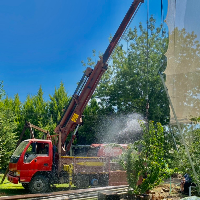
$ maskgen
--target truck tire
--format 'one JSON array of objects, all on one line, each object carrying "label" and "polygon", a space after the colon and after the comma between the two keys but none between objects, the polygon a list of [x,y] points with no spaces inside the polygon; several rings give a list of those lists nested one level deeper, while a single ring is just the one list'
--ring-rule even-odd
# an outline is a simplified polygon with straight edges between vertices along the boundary
[{"label": "truck tire", "polygon": [[103,187],[108,186],[109,179],[108,174],[102,174],[99,178],[99,185]]},{"label": "truck tire", "polygon": [[22,183],[22,185],[26,191],[27,190],[29,189],[29,183]]},{"label": "truck tire", "polygon": [[50,186],[48,178],[42,175],[35,175],[37,176],[33,177],[29,185],[29,189],[31,193],[44,193],[48,191],[50,187]]},{"label": "truck tire", "polygon": [[89,176],[87,175],[82,174],[78,174],[77,176],[76,174],[76,183],[75,184],[78,189],[85,188],[89,187]]}]

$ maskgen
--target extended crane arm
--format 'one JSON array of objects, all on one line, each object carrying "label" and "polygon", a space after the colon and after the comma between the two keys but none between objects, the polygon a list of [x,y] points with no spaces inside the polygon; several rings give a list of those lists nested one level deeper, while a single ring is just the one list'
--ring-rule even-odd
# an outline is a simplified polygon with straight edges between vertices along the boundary
[{"label": "extended crane arm", "polygon": [[[69,104],[60,122],[55,129],[55,132],[61,134],[61,141],[63,145],[69,133],[75,129],[77,125],[81,123],[82,121],[81,114],[82,116],[83,111],[91,97],[104,72],[106,71],[107,67],[107,62],[118,42],[126,28],[136,11],[139,7],[140,4],[144,2],[144,0],[134,0],[118,29],[111,41],[105,52],[94,68],[95,69],[92,69],[88,67],[79,83],[79,84],[72,97],[72,99]],[[68,146],[67,151],[70,150]],[[73,140],[75,136],[73,136],[72,140]],[[70,145],[72,142],[71,140]]]}]

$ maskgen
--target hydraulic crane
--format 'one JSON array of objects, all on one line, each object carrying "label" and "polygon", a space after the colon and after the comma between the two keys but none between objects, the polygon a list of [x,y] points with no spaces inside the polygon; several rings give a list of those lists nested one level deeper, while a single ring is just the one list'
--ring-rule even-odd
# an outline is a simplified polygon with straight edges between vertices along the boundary
[{"label": "hydraulic crane", "polygon": [[[116,171],[117,167],[115,165],[113,168],[110,162],[110,158],[98,157],[78,157],[62,156],[62,147],[64,144],[69,133],[74,131],[71,140],[68,144],[65,154],[68,152],[75,137],[75,133],[82,121],[81,117],[84,110],[102,76],[107,69],[107,62],[118,42],[140,5],[145,0],[134,0],[124,18],[117,31],[111,41],[105,52],[93,69],[89,67],[86,69],[73,95],[71,100],[55,130],[56,136],[50,136],[47,132],[47,139],[43,140],[34,138],[21,142],[13,154],[9,164],[9,172],[7,175],[9,181],[16,184],[20,182],[24,187],[29,189],[33,193],[40,193],[45,192],[49,189],[50,183],[55,183],[70,182],[70,186],[73,182],[77,186],[82,186],[80,185],[89,186],[89,183],[94,184],[101,183],[101,185],[110,184],[116,184],[116,180],[117,174],[121,176],[121,184],[122,182],[122,176],[125,177],[124,172]],[[52,142],[57,135],[59,138],[57,144],[57,148]],[[110,177],[113,177],[114,182],[112,182]],[[114,168],[115,172],[111,173]],[[35,128],[33,124],[31,127]]]},{"label": "hydraulic crane", "polygon": [[[93,70],[89,67],[86,69],[84,74],[79,83],[79,84],[72,97],[72,99],[65,111],[65,112],[61,120],[55,129],[55,133],[60,134],[61,134],[61,142],[63,145],[69,133],[75,129],[82,121],[81,117],[84,110],[94,91],[102,76],[107,69],[107,62],[113,51],[120,39],[123,33],[127,27],[136,11],[141,3],[145,0],[135,0],[132,4],[124,18],[117,31],[111,41],[105,52],[98,62],[97,63]],[[67,147],[67,152],[68,152],[72,143],[75,138],[75,134],[74,134],[71,139]]]}]

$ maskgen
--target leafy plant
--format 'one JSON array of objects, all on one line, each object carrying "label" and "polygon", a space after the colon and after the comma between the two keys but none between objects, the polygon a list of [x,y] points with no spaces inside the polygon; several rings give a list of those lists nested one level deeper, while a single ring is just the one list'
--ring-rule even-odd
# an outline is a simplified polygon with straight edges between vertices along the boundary
[{"label": "leafy plant", "polygon": [[200,150],[199,152],[200,146],[200,130],[199,125],[193,124],[195,125],[190,125],[192,124],[183,127],[183,136],[189,152],[191,159],[192,162],[197,175],[196,178],[193,172],[191,164],[189,160],[188,155],[181,139],[178,141],[179,147],[178,156],[177,160],[179,160],[177,167],[178,167],[179,172],[183,174],[188,173],[192,178],[193,182],[198,183],[196,184],[200,183]]},{"label": "leafy plant", "polygon": [[174,171],[174,169],[170,169],[168,165],[168,158],[167,154],[169,154],[169,149],[166,144],[165,137],[165,132],[163,126],[159,123],[154,124],[151,120],[148,125],[142,123],[143,131],[144,131],[142,140],[138,141],[131,145],[129,145],[129,149],[122,156],[120,160],[121,164],[127,172],[127,176],[129,185],[133,190],[133,193],[138,194],[142,194],[160,184],[163,179],[169,177]]},{"label": "leafy plant", "polygon": [[8,98],[4,100],[3,101],[2,96],[0,96],[0,169],[5,169],[7,166],[10,158],[16,146],[16,135],[15,131],[16,127],[16,123],[15,121],[16,117],[13,112],[8,103],[11,100],[8,100]]},{"label": "leafy plant", "polygon": [[[146,98],[148,94],[149,103],[148,118],[156,122],[160,122],[166,125],[169,121],[169,103],[162,83],[160,79],[159,73],[164,72],[166,67],[166,57],[163,55],[166,53],[168,44],[168,37],[162,26],[155,27],[156,21],[152,16],[149,23],[148,52],[147,56],[147,33],[146,26],[144,27],[141,22],[138,27],[130,28],[125,35],[125,40],[121,45],[117,46],[112,56],[112,62],[110,62],[108,68],[96,90],[95,96],[101,100],[99,102],[102,107],[113,108],[118,113],[126,114],[133,113],[139,113],[146,116],[146,106],[147,102]],[[148,59],[148,70],[147,67],[147,57]]]}]

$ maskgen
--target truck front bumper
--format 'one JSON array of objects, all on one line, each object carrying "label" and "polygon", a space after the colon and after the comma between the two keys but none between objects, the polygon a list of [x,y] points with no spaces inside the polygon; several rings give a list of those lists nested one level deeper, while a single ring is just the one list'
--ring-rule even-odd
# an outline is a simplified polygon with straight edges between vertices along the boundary
[{"label": "truck front bumper", "polygon": [[15,177],[8,174],[7,177],[9,181],[15,184],[18,184],[19,180],[19,177]]}]

